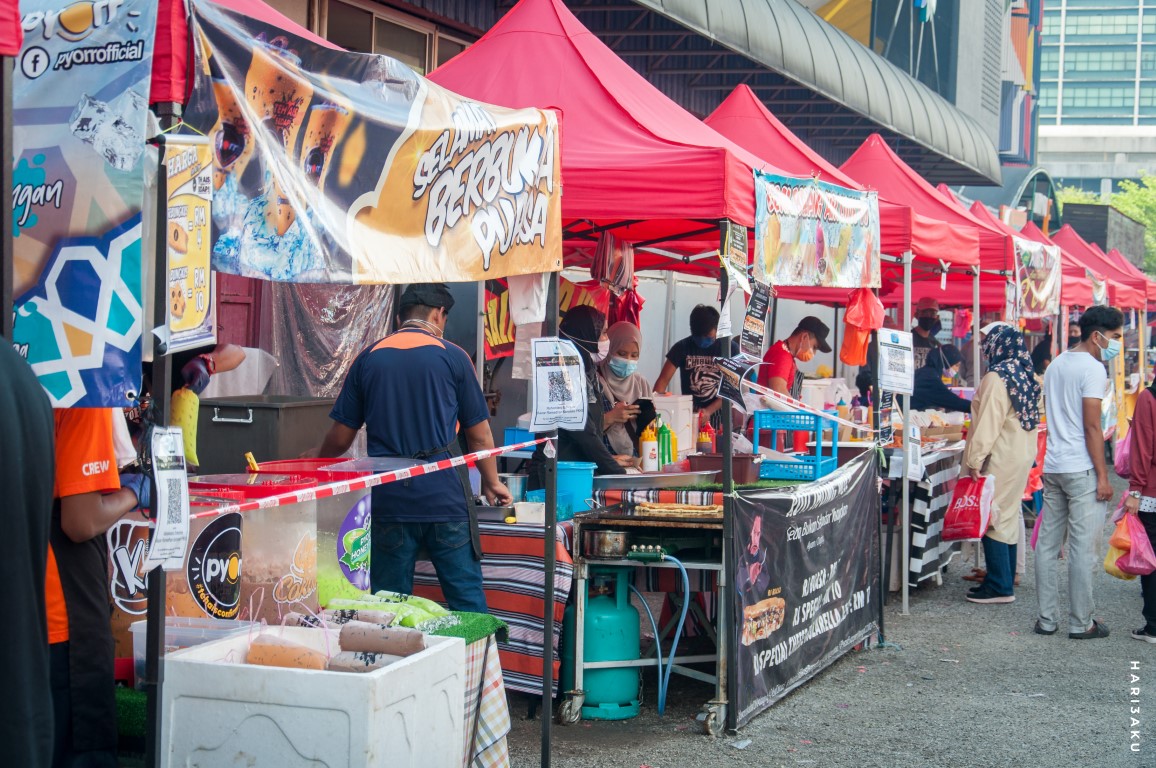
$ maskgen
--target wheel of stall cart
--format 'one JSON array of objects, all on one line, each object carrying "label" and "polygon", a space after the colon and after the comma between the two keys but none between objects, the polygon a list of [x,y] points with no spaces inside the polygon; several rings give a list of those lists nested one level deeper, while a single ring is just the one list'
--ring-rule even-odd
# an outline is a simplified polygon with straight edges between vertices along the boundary
[{"label": "wheel of stall cart", "polygon": [[702,727],[704,734],[713,737],[720,735],[724,727],[725,719],[725,708],[716,704],[706,704],[701,712],[696,717]]},{"label": "wheel of stall cart", "polygon": [[584,696],[580,694],[575,695],[569,695],[564,699],[559,708],[557,720],[560,725],[572,725],[578,723],[581,719],[581,710],[584,703]]}]

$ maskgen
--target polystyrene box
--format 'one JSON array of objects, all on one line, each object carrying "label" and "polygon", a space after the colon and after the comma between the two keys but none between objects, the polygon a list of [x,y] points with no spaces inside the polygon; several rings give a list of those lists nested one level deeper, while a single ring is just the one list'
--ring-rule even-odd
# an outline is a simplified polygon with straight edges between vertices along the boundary
[{"label": "polystyrene box", "polygon": [[[374,672],[352,673],[266,667],[243,664],[251,637],[246,634],[180,651],[166,657],[163,724],[168,765],[189,768],[239,768],[243,766],[270,766],[274,768],[380,768],[460,766],[464,749],[465,650],[462,639],[426,636],[427,649]],[[337,652],[337,631],[279,626],[265,631],[322,651]]]},{"label": "polystyrene box", "polygon": [[658,414],[677,437],[678,443],[678,458],[683,458],[690,453],[696,450],[695,441],[697,437],[697,425],[696,416],[693,410],[693,397],[689,395],[666,395],[652,394],[651,398],[655,409]]}]

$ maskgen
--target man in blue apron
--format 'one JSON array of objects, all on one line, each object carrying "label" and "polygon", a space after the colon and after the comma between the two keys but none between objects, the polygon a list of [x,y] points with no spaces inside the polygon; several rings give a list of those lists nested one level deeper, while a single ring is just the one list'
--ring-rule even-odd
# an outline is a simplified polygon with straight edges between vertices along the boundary
[{"label": "man in blue apron", "polygon": [[[366,425],[368,454],[373,457],[407,457],[428,463],[460,454],[457,435],[461,429],[470,452],[493,448],[488,407],[467,352],[443,339],[446,320],[455,300],[444,284],[414,284],[406,288],[399,303],[399,329],[362,352],[352,365],[330,416],[334,422],[319,451],[321,457],[338,457],[349,448],[362,424]],[[433,563],[450,610],[487,612],[480,566],[480,542],[466,468],[462,466],[372,488],[371,589],[412,593],[414,562],[423,546]],[[494,505],[511,504],[511,494],[498,478],[495,458],[477,461],[483,493]]]}]

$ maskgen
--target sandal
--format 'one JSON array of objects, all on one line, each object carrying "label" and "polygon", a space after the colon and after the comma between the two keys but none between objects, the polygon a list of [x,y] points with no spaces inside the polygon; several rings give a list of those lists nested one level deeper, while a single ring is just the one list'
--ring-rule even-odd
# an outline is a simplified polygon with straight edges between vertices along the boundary
[{"label": "sandal", "polygon": [[961,577],[964,580],[975,582],[982,582],[986,577],[986,569],[973,568],[971,573]]}]

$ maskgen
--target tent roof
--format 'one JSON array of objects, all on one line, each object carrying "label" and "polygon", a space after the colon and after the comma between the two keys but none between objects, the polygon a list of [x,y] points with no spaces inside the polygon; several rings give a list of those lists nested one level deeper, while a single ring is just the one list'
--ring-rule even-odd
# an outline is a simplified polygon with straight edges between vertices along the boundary
[{"label": "tent roof", "polygon": [[1093,272],[1101,281],[1105,278],[1101,271],[1088,267],[1062,245],[1054,242],[1029,220],[1021,230],[1022,235],[1032,240],[1046,244],[1060,247],[1062,271],[1061,294],[1061,306],[1089,307],[1094,304],[1092,285],[1087,275],[1087,271]]},{"label": "tent roof", "polygon": [[780,172],[725,138],[656,89],[580,23],[560,0],[522,0],[479,40],[429,76],[431,80],[458,93],[501,106],[552,108],[562,112],[563,216],[573,237],[581,219],[604,225],[626,221],[641,222],[614,233],[631,241],[671,238],[725,218],[749,227],[754,226],[754,168]]},{"label": "tent roof", "polygon": [[[937,280],[929,282],[912,282],[911,301],[913,310],[919,300],[926,297],[936,299],[942,309],[955,308],[974,309],[974,299],[973,286],[970,282],[958,281],[949,281],[945,289],[941,289]],[[985,281],[980,283],[980,311],[1002,310],[1006,303],[1005,282]],[[902,308],[903,300],[903,290],[901,285],[879,297],[885,306]]]},{"label": "tent roof", "polygon": [[1115,306],[1122,308],[1144,308],[1147,302],[1146,291],[1141,289],[1135,280],[1115,265],[1097,248],[1087,242],[1069,225],[1065,224],[1052,236],[1052,240],[1070,251],[1080,262],[1105,275],[1109,283],[1109,300]]},{"label": "tent roof", "polygon": [[1141,280],[1149,303],[1156,302],[1156,282],[1145,273],[1133,264],[1117,249],[1113,248],[1107,254],[1108,259],[1121,268],[1125,273],[1130,274],[1137,279]]},{"label": "tent roof", "polygon": [[0,3],[0,56],[17,57],[20,52],[23,40],[23,33],[18,0]]},{"label": "tent roof", "polygon": [[[768,110],[749,86],[743,84],[738,86],[704,122],[740,146],[761,157],[773,157],[775,164],[788,173],[800,176],[817,176],[822,180],[860,191],[865,187],[809,147]],[[937,259],[943,243],[950,241],[951,233],[948,225],[914,213],[909,206],[879,197],[881,252],[896,256],[911,250],[917,257]]]},{"label": "tent roof", "polygon": [[876,189],[890,200],[910,205],[917,213],[952,225],[953,232],[958,235],[966,234],[975,244],[969,248],[960,243],[939,250],[936,257],[958,266],[973,266],[981,263],[985,269],[1006,268],[1010,241],[1003,235],[985,228],[965,211],[949,202],[897,156],[878,134],[872,134],[840,168],[867,186]]},{"label": "tent roof", "polygon": [[[191,47],[188,37],[187,19],[185,9],[185,0],[159,0],[156,31],[149,103],[168,102],[185,103],[192,84],[188,74],[191,63],[187,57]],[[341,50],[338,46],[312,33],[260,0],[212,0],[216,5],[254,19],[259,20],[326,47]]]}]

